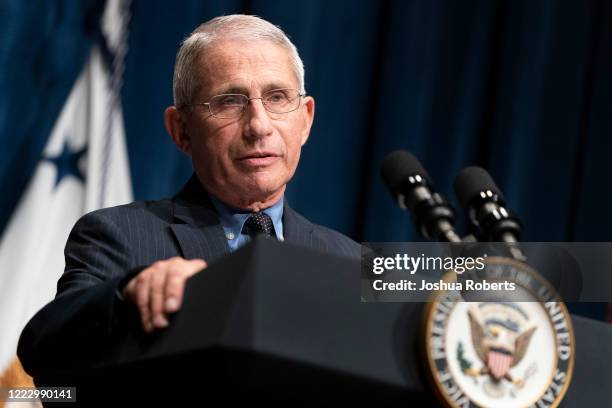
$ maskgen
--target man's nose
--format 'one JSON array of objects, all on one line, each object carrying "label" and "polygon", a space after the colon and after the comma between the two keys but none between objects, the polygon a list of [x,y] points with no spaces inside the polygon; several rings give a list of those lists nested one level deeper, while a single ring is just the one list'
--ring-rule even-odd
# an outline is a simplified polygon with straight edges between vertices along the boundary
[{"label": "man's nose", "polygon": [[254,138],[261,138],[270,135],[273,131],[273,129],[270,117],[263,105],[263,100],[260,98],[250,98],[249,102],[246,108],[245,117],[245,135]]}]

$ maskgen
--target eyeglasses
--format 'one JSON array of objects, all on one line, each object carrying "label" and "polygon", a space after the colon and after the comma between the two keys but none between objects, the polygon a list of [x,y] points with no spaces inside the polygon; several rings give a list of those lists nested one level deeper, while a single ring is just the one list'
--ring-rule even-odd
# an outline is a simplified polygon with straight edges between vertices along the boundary
[{"label": "eyeglasses", "polygon": [[242,94],[222,94],[214,96],[207,102],[195,103],[187,106],[207,105],[212,116],[222,119],[232,119],[241,117],[245,110],[248,104],[251,100],[260,99],[265,109],[269,112],[277,114],[287,113],[295,110],[299,108],[301,100],[306,94],[302,93],[295,89],[275,89],[264,92],[261,97],[256,97],[250,98]]}]

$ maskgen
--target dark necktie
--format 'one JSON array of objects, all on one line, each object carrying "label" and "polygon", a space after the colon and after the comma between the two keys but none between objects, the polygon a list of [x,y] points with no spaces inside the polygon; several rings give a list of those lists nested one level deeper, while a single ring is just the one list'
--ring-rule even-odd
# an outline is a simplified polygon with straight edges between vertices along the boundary
[{"label": "dark necktie", "polygon": [[268,215],[263,212],[260,212],[251,214],[245,222],[243,229],[243,233],[253,236],[260,234],[271,236],[274,236],[275,234],[273,223],[271,219]]}]

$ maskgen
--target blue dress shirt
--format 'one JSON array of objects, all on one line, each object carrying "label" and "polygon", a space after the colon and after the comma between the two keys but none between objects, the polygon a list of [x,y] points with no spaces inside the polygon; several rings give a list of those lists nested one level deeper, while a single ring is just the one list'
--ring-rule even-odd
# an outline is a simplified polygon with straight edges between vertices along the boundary
[{"label": "blue dress shirt", "polygon": [[[211,194],[209,194],[210,199],[218,213],[229,247],[232,252],[249,242],[251,238],[250,236],[242,233],[244,224],[252,212],[234,208],[222,202]],[[264,213],[271,217],[273,224],[277,240],[283,241],[283,225],[282,221],[284,204],[284,196],[283,196],[273,205],[263,210]]]}]

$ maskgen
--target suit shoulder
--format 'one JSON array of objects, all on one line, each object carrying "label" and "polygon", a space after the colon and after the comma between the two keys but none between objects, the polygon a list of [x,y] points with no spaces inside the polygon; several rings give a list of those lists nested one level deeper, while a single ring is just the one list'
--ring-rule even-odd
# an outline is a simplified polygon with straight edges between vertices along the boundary
[{"label": "suit shoulder", "polygon": [[106,220],[117,225],[121,225],[131,220],[140,221],[150,218],[168,222],[172,216],[172,201],[169,199],[146,201],[142,200],[136,201],[126,204],[104,208],[92,211],[82,216],[77,224],[94,220]]}]

